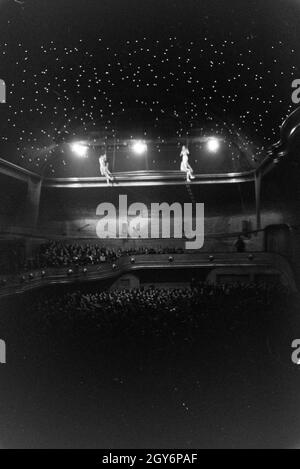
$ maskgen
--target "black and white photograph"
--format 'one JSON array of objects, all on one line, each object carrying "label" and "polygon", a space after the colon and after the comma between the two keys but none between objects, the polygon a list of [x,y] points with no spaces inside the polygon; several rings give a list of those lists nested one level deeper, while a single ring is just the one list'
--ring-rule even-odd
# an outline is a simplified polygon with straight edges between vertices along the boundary
[{"label": "black and white photograph", "polygon": [[0,0],[0,450],[72,450],[88,451],[92,458],[85,467],[116,465],[130,468],[147,464],[200,465],[203,449],[299,449],[300,441],[300,0]]}]

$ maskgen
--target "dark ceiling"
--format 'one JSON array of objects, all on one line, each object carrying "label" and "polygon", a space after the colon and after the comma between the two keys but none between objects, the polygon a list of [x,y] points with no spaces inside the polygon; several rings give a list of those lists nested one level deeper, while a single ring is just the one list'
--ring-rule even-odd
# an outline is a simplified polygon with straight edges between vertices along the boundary
[{"label": "dark ceiling", "polygon": [[[3,0],[0,4],[0,76],[7,84],[7,104],[0,104],[0,156],[39,173],[46,164],[50,176],[98,175],[97,155],[106,147],[110,164],[117,171],[141,169],[179,169],[179,150],[182,143],[190,143],[191,162],[199,172],[233,172],[252,168],[263,158],[269,145],[279,139],[279,127],[283,120],[296,106],[291,99],[293,79],[300,78],[300,53],[297,33],[300,17],[300,3],[296,0],[225,0],[183,0],[179,1],[161,0],[85,0]],[[135,138],[145,139],[149,144],[147,159],[139,159],[130,152],[130,145],[121,145]],[[80,161],[70,150],[69,143],[79,139],[89,141],[91,146],[87,159]],[[191,143],[192,138],[217,137],[223,142],[218,153],[209,155],[204,143]]]}]

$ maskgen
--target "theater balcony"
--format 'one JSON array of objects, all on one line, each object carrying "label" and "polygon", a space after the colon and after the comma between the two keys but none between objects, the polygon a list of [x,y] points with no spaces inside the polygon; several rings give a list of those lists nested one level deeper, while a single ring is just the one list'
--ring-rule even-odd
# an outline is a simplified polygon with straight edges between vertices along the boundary
[{"label": "theater balcony", "polygon": [[[17,274],[0,277],[0,296],[5,296],[51,285],[79,284],[85,282],[97,281],[104,282],[111,288],[135,288],[148,285],[179,287],[190,286],[195,276],[205,282],[218,283],[250,282],[261,283],[279,283],[286,286],[291,291],[297,290],[293,271],[289,263],[284,257],[277,254],[265,253],[221,253],[211,254],[187,252],[182,254],[156,254],[125,256],[119,258],[114,262],[104,262],[98,265],[80,266],[75,263],[67,267],[38,269]],[[146,275],[148,270],[151,275]]]}]

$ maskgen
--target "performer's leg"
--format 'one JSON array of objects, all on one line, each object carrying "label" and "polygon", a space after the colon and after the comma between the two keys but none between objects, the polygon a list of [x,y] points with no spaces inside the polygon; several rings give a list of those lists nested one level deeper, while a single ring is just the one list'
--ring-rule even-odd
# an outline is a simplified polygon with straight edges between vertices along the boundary
[{"label": "performer's leg", "polygon": [[113,177],[109,170],[107,169],[106,168],[105,175],[108,185],[110,181],[113,181]]},{"label": "performer's leg", "polygon": [[191,179],[195,179],[195,176],[193,174],[193,169],[189,166],[188,170],[189,172],[189,178]]}]

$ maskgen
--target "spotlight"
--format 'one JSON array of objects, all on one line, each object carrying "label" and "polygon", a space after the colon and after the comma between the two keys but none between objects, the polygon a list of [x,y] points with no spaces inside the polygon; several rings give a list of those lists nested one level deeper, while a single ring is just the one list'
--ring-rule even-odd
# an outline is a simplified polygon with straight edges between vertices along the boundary
[{"label": "spotlight", "polygon": [[70,145],[71,146],[71,150],[78,156],[82,158],[83,158],[87,157],[88,147],[88,146],[82,143],[78,142],[75,142]]},{"label": "spotlight", "polygon": [[220,143],[218,139],[213,137],[214,138],[209,138],[207,142],[207,147],[208,151],[214,153],[219,149],[220,145]]},{"label": "spotlight", "polygon": [[135,141],[132,146],[132,150],[138,155],[142,155],[142,154],[146,153],[147,149],[147,145],[144,141],[138,140],[139,141]]}]

